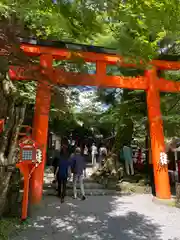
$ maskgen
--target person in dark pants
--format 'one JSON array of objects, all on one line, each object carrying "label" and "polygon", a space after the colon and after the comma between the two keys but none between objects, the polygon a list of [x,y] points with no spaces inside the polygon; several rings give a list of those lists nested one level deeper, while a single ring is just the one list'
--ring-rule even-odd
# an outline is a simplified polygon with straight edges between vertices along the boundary
[{"label": "person in dark pants", "polygon": [[56,171],[58,166],[59,158],[56,156],[53,161],[52,165],[54,169],[54,177],[56,173]]},{"label": "person in dark pants", "polygon": [[154,169],[152,161],[151,149],[150,145],[151,146],[150,140],[147,134],[146,139],[146,170],[148,175],[150,179],[150,183],[152,195],[155,196],[156,196],[155,182],[154,179]]},{"label": "person in dark pants", "polygon": [[66,191],[67,179],[69,174],[70,166],[70,162],[68,160],[68,155],[67,155],[65,150],[63,149],[62,148],[60,155],[59,162],[58,166],[56,170],[56,178],[58,182],[58,195],[61,199],[62,204],[66,195]]},{"label": "person in dark pants", "polygon": [[156,196],[155,182],[154,179],[154,169],[152,161],[151,150],[151,148],[148,152],[148,162],[149,164],[148,168],[149,172],[150,182],[152,193],[153,196]]},{"label": "person in dark pants", "polygon": [[84,158],[81,154],[81,149],[76,147],[75,154],[71,159],[71,166],[73,174],[73,187],[74,197],[76,200],[77,196],[77,189],[76,184],[77,186],[77,181],[79,181],[82,197],[81,199],[84,200],[86,199],[85,195],[84,186],[84,182],[83,180],[85,176],[86,178],[86,163]]},{"label": "person in dark pants", "polygon": [[155,196],[156,196],[155,184],[154,179],[154,173],[153,164],[149,164],[149,172],[151,187],[152,191],[152,195]]}]

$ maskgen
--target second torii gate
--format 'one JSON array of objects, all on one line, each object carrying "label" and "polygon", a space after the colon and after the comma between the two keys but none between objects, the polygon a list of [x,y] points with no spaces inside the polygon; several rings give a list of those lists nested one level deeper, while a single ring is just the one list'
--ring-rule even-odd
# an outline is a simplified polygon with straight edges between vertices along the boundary
[{"label": "second torii gate", "polygon": [[[149,63],[152,68],[145,71],[145,76],[134,77],[112,76],[108,76],[106,72],[107,65],[120,65],[124,67],[138,67],[133,63],[125,63],[124,59],[114,53],[112,49],[106,49],[99,47],[93,47],[75,44],[66,44],[62,42],[55,42],[31,40],[21,40],[21,48],[28,56],[35,56],[40,58],[40,66],[30,66],[29,71],[28,70],[28,66],[25,68],[20,68],[17,66],[11,66],[9,72],[12,80],[34,80],[38,81],[37,89],[33,128],[33,139],[43,146],[43,162],[34,172],[32,176],[31,187],[32,187],[31,198],[32,205],[40,202],[42,197],[44,168],[46,155],[47,139],[49,115],[51,96],[51,84],[68,85],[72,86],[85,85],[112,88],[119,88],[140,89],[146,91],[147,99],[147,105],[149,121],[152,152],[152,160],[154,168],[154,173],[156,192],[157,198],[164,199],[170,199],[171,196],[170,189],[167,164],[162,166],[160,163],[160,156],[165,152],[165,148],[163,128],[163,124],[160,107],[160,96],[159,92],[180,92],[180,83],[166,80],[162,78],[157,78],[157,70],[176,70],[180,69],[180,62],[172,62],[156,60]],[[59,60],[66,60],[80,58],[87,62],[92,62],[96,64],[96,74],[87,74],[71,72],[67,72],[60,69],[53,68],[53,63],[54,59]],[[40,76],[33,73],[42,73]]]}]

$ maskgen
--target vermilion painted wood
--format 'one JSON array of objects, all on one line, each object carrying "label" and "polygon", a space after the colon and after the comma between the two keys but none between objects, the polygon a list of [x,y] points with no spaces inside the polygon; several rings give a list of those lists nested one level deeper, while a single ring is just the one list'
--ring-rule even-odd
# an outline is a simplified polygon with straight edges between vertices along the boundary
[{"label": "vermilion painted wood", "polygon": [[[28,209],[29,193],[29,184],[31,172],[34,170],[32,169],[36,169],[36,150],[39,149],[40,146],[33,140],[32,140],[30,136],[26,136],[20,140],[19,145],[20,148],[19,161],[16,165],[17,168],[19,168],[24,177],[24,187],[23,191],[22,208],[21,220],[26,220],[27,216]],[[30,149],[33,151],[31,160],[23,160],[23,155],[22,157],[23,150],[27,150]],[[30,145],[31,147],[28,146]]]},{"label": "vermilion painted wood", "polygon": [[24,220],[26,220],[27,216],[28,209],[29,187],[29,176],[30,172],[34,165],[33,163],[32,165],[32,161],[28,161],[30,162],[28,164],[27,162],[22,164],[23,163],[17,163],[16,166],[24,176],[24,186],[23,191],[22,208],[21,219]]},{"label": "vermilion painted wood", "polygon": [[180,92],[180,82],[176,82],[174,81],[168,80],[161,78],[159,78],[158,80],[157,78],[156,85],[159,90],[159,91],[164,92]]},{"label": "vermilion painted wood", "polygon": [[[102,75],[101,70],[99,75],[97,74],[79,74],[70,72],[66,72],[62,70],[58,69],[54,69],[51,78],[49,79],[49,83],[63,85],[72,85],[70,86],[84,85],[104,87],[115,88],[123,88],[138,89],[147,90],[147,81],[146,77],[142,76],[131,78],[133,77],[116,76],[112,76]],[[14,66],[10,66],[9,75],[12,80],[29,80],[42,81],[40,73],[40,67],[36,66],[27,66],[26,68]],[[176,82],[168,80],[162,78],[158,78],[156,82],[157,89],[162,92],[180,92],[180,82]]]},{"label": "vermilion painted wood", "polygon": [[[124,58],[120,56],[104,54],[100,53],[88,52],[71,52],[67,49],[60,49],[49,47],[36,46],[28,44],[23,44],[22,43],[21,48],[25,53],[36,56],[43,54],[48,54],[52,55],[56,60],[59,57],[66,59],[76,59],[80,58],[83,59],[88,62],[93,62],[102,61],[107,63],[108,64],[118,64],[125,67],[140,68],[141,64],[137,66],[137,64],[133,63],[126,62]],[[166,70],[179,70],[180,68],[180,62],[167,61],[159,60],[154,60],[148,64],[155,66],[157,69]]]},{"label": "vermilion painted wood", "polygon": [[[44,170],[46,159],[46,153],[47,143],[48,131],[49,115],[51,99],[51,90],[47,82],[39,81],[37,87],[36,98],[35,109],[33,127],[32,137],[38,144],[42,146],[42,163],[36,168],[32,174],[31,180],[30,185],[31,183],[31,189],[30,199],[32,204],[37,204],[41,201],[43,190],[43,184]],[[41,55],[40,60],[40,65],[44,68],[48,68],[48,69],[52,67],[52,60],[53,60],[51,55]]]},{"label": "vermilion painted wood", "polygon": [[[69,85],[74,86],[81,85],[98,86],[100,87],[119,88],[142,89],[143,90],[147,89],[146,78],[142,76],[131,78],[133,77],[115,76],[108,76],[104,74],[103,76],[101,72],[99,73],[101,74],[83,74],[70,72],[66,72],[62,70],[58,69],[54,69],[49,77],[49,84]],[[10,77],[13,80],[31,80],[42,81],[41,77],[38,71],[34,69],[30,72],[29,70],[12,66],[9,71]],[[46,73],[45,72],[43,73],[48,75],[48,70]]]},{"label": "vermilion painted wood", "polygon": [[157,76],[156,69],[151,69],[153,70],[148,70],[146,71],[146,75],[148,82],[149,86],[147,92],[147,107],[148,111],[149,125],[151,140],[152,157],[152,161],[154,168],[154,175],[156,191],[156,197],[164,199],[170,199],[171,195],[170,188],[168,172],[168,166],[166,165],[162,167],[161,168],[159,163],[160,159],[160,154],[161,152],[165,152],[165,144],[164,139],[163,124],[160,106],[160,97],[158,89],[156,87]]}]

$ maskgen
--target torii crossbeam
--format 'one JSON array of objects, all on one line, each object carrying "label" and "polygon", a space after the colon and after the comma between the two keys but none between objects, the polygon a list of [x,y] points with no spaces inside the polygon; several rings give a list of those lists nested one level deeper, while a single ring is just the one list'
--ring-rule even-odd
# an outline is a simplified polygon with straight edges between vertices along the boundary
[{"label": "torii crossbeam", "polygon": [[[180,83],[171,81],[157,77],[157,70],[176,70],[180,69],[180,62],[174,62],[155,60],[149,63],[153,67],[149,70],[146,70],[144,76],[134,77],[112,76],[108,76],[106,72],[107,64],[118,65],[129,68],[138,68],[141,64],[137,66],[134,62],[128,63],[121,57],[117,55],[113,49],[107,49],[100,47],[95,47],[84,45],[60,42],[53,42],[21,39],[21,48],[28,56],[35,56],[40,58],[40,66],[35,65],[26,67],[10,66],[9,74],[12,80],[33,80],[38,81],[37,89],[35,110],[33,128],[33,137],[39,144],[44,146],[43,153],[43,163],[34,172],[32,176],[31,187],[32,203],[34,204],[39,203],[42,197],[44,167],[46,155],[47,138],[49,114],[51,95],[51,84],[68,85],[75,86],[80,85],[84,85],[104,87],[138,89],[145,90],[147,97],[147,105],[149,121],[152,153],[152,159],[154,170],[154,174],[156,190],[156,197],[163,199],[169,199],[171,197],[167,165],[160,168],[159,162],[160,160],[160,154],[165,152],[165,145],[164,140],[163,125],[160,107],[160,97],[159,92],[180,92]],[[53,68],[53,60],[65,60],[76,59],[78,58],[82,59],[86,62],[91,62],[96,63],[96,74],[86,74],[71,72],[67,72],[61,69]]]}]

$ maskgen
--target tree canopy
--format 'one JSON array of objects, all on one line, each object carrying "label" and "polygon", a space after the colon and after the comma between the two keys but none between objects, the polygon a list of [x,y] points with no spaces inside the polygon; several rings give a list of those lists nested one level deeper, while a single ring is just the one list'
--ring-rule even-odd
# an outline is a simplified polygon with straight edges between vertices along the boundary
[{"label": "tree canopy", "polygon": [[138,0],[139,1],[128,0],[126,1],[116,0],[114,1],[105,1],[104,3],[106,15],[106,26],[107,28],[106,32],[105,43],[110,45],[113,43],[117,48],[122,55],[129,56],[134,56],[144,58],[145,60],[154,58],[159,55],[160,48],[165,51],[173,46],[179,43],[179,27],[180,23],[178,18],[180,11],[179,0],[168,1],[164,0],[156,1],[152,0],[148,1],[144,1]]}]

